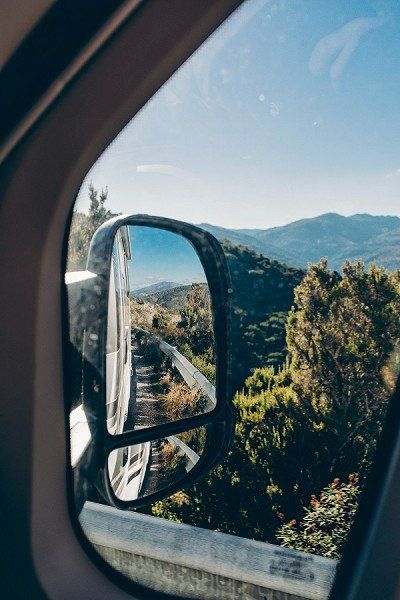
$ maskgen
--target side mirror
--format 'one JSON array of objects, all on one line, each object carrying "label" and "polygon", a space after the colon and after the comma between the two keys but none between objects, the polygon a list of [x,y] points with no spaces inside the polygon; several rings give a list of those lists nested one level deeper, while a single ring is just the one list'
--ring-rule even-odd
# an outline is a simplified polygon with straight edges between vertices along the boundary
[{"label": "side mirror", "polygon": [[230,383],[229,340],[230,284],[226,260],[219,242],[209,233],[183,222],[145,215],[117,217],[106,222],[97,230],[91,242],[86,272],[66,274],[69,308],[70,340],[68,384],[73,398],[70,427],[71,435],[71,460],[77,501],[79,505],[92,497],[94,488],[107,503],[122,508],[134,508],[160,499],[195,481],[219,462],[229,447],[233,429],[233,413]]}]

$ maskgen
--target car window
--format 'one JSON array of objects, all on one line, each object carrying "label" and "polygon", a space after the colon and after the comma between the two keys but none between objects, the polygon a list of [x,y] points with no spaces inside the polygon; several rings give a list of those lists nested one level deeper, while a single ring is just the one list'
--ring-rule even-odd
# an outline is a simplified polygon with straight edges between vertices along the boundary
[{"label": "car window", "polygon": [[[94,494],[78,512],[83,530],[103,558],[125,576],[152,589],[192,598],[252,598],[269,597],[327,598],[366,483],[399,370],[400,265],[399,261],[400,221],[398,198],[400,189],[399,48],[400,7],[392,0],[315,1],[297,0],[248,0],[199,48],[120,133],[87,174],[75,204],[69,243],[68,272],[85,271],[90,239],[100,224],[119,213],[147,213],[193,222],[214,235],[223,244],[232,282],[232,373],[237,421],[233,444],[225,460],[196,484],[135,512],[122,513]],[[115,372],[108,410],[109,431],[123,431],[130,407],[117,402],[130,372],[129,354],[140,361],[124,324],[146,314],[158,332],[173,337],[188,303],[208,303],[195,266],[180,279],[161,269],[150,279],[136,278],[121,235],[113,251],[113,287],[116,330],[110,333],[108,361]],[[112,468],[118,487],[125,476],[138,487],[151,472],[151,450],[147,442],[115,454]],[[213,383],[212,344],[208,341],[187,358]],[[176,402],[185,402],[181,386],[168,384]],[[182,439],[198,449],[200,441],[188,431]],[[205,317],[195,331],[206,337],[208,324]],[[169,444],[163,439],[156,451],[167,453]]]}]

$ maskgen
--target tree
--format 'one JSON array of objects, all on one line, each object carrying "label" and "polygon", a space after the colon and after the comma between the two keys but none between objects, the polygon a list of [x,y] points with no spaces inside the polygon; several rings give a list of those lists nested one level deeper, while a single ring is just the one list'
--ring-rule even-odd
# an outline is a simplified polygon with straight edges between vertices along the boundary
[{"label": "tree", "polygon": [[292,548],[330,558],[339,559],[356,514],[359,500],[360,490],[357,475],[350,474],[347,483],[340,483],[339,478],[322,490],[318,499],[314,494],[311,498],[310,506],[305,509],[305,515],[299,524],[294,520],[281,526],[277,533],[277,538],[282,546]]},{"label": "tree", "polygon": [[108,188],[102,189],[100,192],[94,188],[93,184],[89,183],[89,194],[90,204],[88,216],[88,227],[92,237],[95,232],[100,226],[102,224],[114,216],[116,215],[106,208],[105,204],[108,198]]},{"label": "tree", "polygon": [[202,355],[210,351],[208,350],[214,347],[214,335],[210,297],[208,288],[205,284],[193,283],[187,295],[185,304],[180,312],[180,327],[183,331],[184,340],[195,355]]},{"label": "tree", "polygon": [[88,253],[91,240],[95,232],[102,223],[116,215],[106,208],[105,204],[108,197],[108,189],[106,188],[99,191],[95,189],[92,183],[89,184],[89,195],[90,203],[88,215],[77,212],[73,213],[69,238],[67,268],[68,271],[79,270],[85,270]]},{"label": "tree", "polygon": [[291,268],[276,261],[267,258],[243,246],[235,246],[228,242],[223,242],[224,251],[226,256],[231,277],[233,293],[232,336],[233,386],[235,391],[241,390],[252,369],[263,366],[273,366],[277,368],[286,361],[287,351],[285,339],[285,328],[288,312],[294,303],[294,290],[305,274],[303,270]]},{"label": "tree", "polygon": [[362,477],[368,471],[385,414],[388,398],[392,390],[397,373],[393,371],[391,359],[399,344],[400,291],[399,284],[399,273],[391,274],[372,265],[368,272],[361,262],[345,263],[342,276],[328,269],[326,259],[310,268],[302,283],[295,291],[296,308],[290,310],[287,327],[287,344],[291,359],[294,387],[313,420],[325,431],[325,443],[328,449],[324,461],[331,474],[343,478],[350,472],[358,471]]},{"label": "tree", "polygon": [[[197,525],[277,543],[276,533],[283,520],[300,520],[311,496],[317,495],[336,478],[346,481],[349,473],[359,472],[361,486],[368,472],[382,425],[388,400],[397,375],[400,307],[399,273],[391,274],[372,265],[367,271],[361,263],[345,263],[342,274],[330,272],[325,260],[310,268],[295,292],[295,305],[290,312],[286,329],[289,355],[281,368],[260,367],[246,380],[244,389],[234,397],[238,415],[234,443],[225,461],[206,478],[186,492],[185,500],[173,504],[173,499],[156,504],[155,513]],[[347,528],[337,532],[345,537]]]},{"label": "tree", "polygon": [[163,307],[158,307],[155,311],[152,320],[152,328],[158,332],[164,332],[171,324],[171,316],[168,311],[162,308]]}]

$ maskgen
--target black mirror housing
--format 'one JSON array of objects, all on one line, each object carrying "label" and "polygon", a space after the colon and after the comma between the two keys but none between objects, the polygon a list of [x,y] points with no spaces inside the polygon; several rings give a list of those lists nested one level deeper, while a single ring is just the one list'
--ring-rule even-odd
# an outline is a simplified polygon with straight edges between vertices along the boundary
[{"label": "black mirror housing", "polygon": [[[118,216],[106,222],[96,231],[91,242],[87,264],[87,276],[81,297],[76,298],[69,304],[70,322],[70,332],[82,332],[82,355],[81,359],[82,379],[82,405],[90,432],[90,442],[72,471],[75,487],[75,494],[81,506],[86,497],[85,489],[93,485],[107,503],[120,508],[134,508],[159,500],[194,482],[216,465],[222,459],[230,445],[234,423],[231,384],[230,347],[230,300],[232,292],[226,260],[220,244],[210,233],[190,224],[166,218],[146,215]],[[195,251],[204,270],[210,296],[214,327],[216,368],[215,407],[208,412],[132,431],[124,431],[113,435],[107,430],[106,397],[106,355],[109,294],[113,245],[117,232],[132,226],[154,228],[181,236],[189,242]],[[140,444],[144,445],[152,440],[171,437],[203,426],[207,432],[204,450],[198,462],[177,481],[142,498],[124,500],[117,496],[110,481],[107,466],[111,452]],[[70,371],[78,364],[76,348],[72,347],[69,353],[69,379],[76,379]],[[83,485],[81,481],[89,479],[91,483]],[[127,245],[126,236],[122,243]],[[77,306],[80,298],[82,306]]]}]

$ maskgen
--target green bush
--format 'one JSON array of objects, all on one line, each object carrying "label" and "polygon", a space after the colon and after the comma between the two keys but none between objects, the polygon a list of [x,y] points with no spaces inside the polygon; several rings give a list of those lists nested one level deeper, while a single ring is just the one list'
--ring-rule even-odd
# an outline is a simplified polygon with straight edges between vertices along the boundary
[{"label": "green bush", "polygon": [[340,483],[339,479],[335,479],[333,483],[324,488],[319,497],[312,496],[309,507],[305,509],[305,515],[299,524],[294,519],[281,527],[277,533],[277,538],[283,546],[331,558],[339,559],[356,514],[360,493],[360,489],[357,475],[349,475],[348,483]]}]

